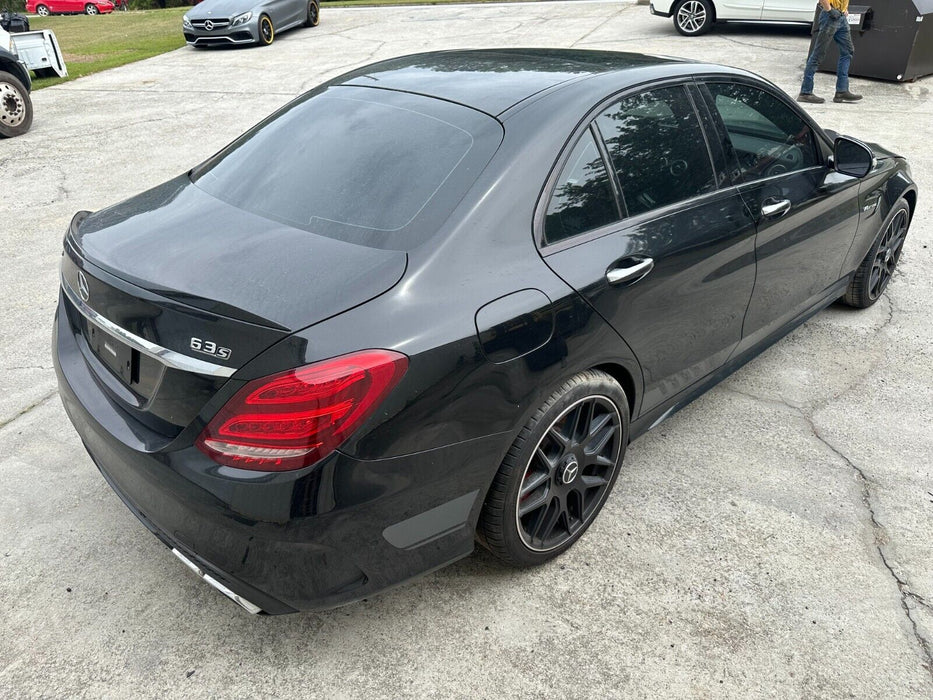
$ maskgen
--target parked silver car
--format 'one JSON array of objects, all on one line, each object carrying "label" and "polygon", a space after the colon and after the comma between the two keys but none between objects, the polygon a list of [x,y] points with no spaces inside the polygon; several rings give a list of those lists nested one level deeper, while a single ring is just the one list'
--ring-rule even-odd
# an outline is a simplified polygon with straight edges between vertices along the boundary
[{"label": "parked silver car", "polygon": [[197,47],[218,45],[258,43],[267,46],[272,43],[277,33],[300,25],[308,27],[316,26],[319,22],[319,0],[206,0],[190,10],[183,18],[183,31],[187,44]]}]

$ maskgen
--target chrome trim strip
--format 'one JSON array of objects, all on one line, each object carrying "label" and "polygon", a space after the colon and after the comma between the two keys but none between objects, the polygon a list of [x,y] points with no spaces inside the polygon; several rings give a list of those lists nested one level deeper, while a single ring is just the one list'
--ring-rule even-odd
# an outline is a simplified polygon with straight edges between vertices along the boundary
[{"label": "chrome trim strip", "polygon": [[173,369],[209,376],[226,378],[234,374],[237,369],[208,362],[170,350],[131,333],[110,321],[95,311],[79,298],[63,275],[61,279],[63,292],[79,312],[89,320],[131,347]]}]

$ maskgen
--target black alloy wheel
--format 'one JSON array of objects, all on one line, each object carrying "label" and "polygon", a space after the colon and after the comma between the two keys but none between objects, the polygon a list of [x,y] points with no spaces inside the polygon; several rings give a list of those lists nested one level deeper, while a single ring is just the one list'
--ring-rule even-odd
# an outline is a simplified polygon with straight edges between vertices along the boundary
[{"label": "black alloy wheel", "polygon": [[674,13],[674,24],[678,32],[685,36],[698,36],[708,31],[713,21],[713,9],[708,0],[683,0],[677,6]]},{"label": "black alloy wheel", "polygon": [[615,481],[628,439],[628,404],[624,391],[612,377],[600,371],[588,371],[575,376],[555,391],[524,427],[503,462],[486,499],[478,531],[481,541],[500,559],[517,566],[532,566],[546,562],[569,548],[592,523],[605,501]]},{"label": "black alloy wheel", "polygon": [[901,255],[910,223],[910,206],[902,199],[895,204],[882,227],[877,239],[859,266],[842,300],[845,304],[858,308],[866,308],[874,304],[882,295],[891,279]]},{"label": "black alloy wheel", "polygon": [[319,5],[317,0],[309,0],[306,19],[304,23],[304,27],[313,27],[318,25],[320,20],[319,13]]},{"label": "black alloy wheel", "polygon": [[259,23],[259,32],[261,44],[267,46],[273,43],[275,34],[273,25],[271,19],[266,15],[261,15]]}]

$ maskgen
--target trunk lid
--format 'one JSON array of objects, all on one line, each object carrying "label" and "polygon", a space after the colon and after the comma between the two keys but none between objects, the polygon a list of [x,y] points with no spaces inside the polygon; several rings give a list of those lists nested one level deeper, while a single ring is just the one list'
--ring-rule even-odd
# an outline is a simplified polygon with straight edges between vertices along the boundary
[{"label": "trunk lid", "polygon": [[65,310],[71,335],[86,364],[111,401],[156,432],[171,439],[192,422],[236,370],[264,350],[294,332],[363,303],[395,285],[404,273],[408,256],[402,251],[375,249],[323,237],[239,210],[195,188],[185,176],[81,220],[72,226],[66,239],[61,271]]},{"label": "trunk lid", "polygon": [[209,195],[191,183],[187,176],[182,176],[86,218],[71,237],[81,257],[105,271],[144,290],[217,315],[290,331],[307,327],[370,300],[394,286],[404,274],[408,256],[402,251],[377,249],[324,237],[237,208]]}]

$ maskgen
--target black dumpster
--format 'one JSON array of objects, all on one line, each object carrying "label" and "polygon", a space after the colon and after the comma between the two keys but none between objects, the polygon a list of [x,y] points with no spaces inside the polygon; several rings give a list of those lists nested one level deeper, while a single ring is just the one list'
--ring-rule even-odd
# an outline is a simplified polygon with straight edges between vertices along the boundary
[{"label": "black dumpster", "polygon": [[[908,81],[933,73],[933,0],[870,0],[871,5],[849,5],[849,22],[855,51],[849,71],[850,75],[896,81]],[[838,50],[833,42],[819,66],[819,70],[835,72],[838,60]],[[817,7],[812,33],[811,52],[815,43],[820,11]]]}]

